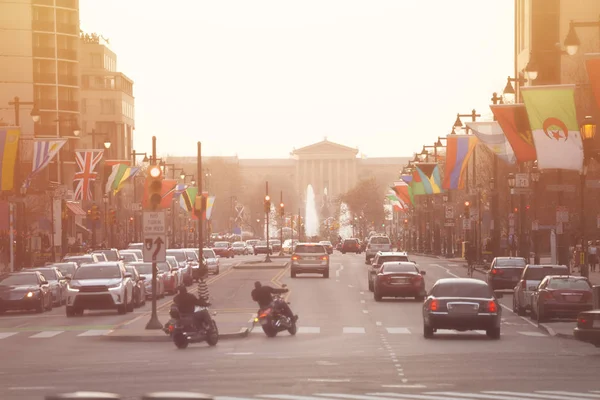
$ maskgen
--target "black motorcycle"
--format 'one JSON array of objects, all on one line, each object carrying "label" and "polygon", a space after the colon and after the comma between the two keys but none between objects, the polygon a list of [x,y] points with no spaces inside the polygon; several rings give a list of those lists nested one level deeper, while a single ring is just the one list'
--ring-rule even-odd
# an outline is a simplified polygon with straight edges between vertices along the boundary
[{"label": "black motorcycle", "polygon": [[210,316],[209,307],[196,307],[196,312],[206,313],[207,319],[211,322],[203,321],[201,326],[197,326],[192,315],[181,315],[176,307],[172,306],[170,313],[172,320],[167,323],[164,330],[171,335],[173,342],[178,349],[185,349],[191,343],[197,343],[206,341],[211,346],[215,346],[218,342],[219,337],[218,330],[216,323]]},{"label": "black motorcycle", "polygon": [[297,331],[296,323],[282,313],[281,301],[282,302],[286,301],[280,296],[276,296],[269,307],[259,310],[258,315],[253,322],[260,324],[265,334],[269,337],[275,337],[280,332],[287,330],[291,335],[295,335]]}]

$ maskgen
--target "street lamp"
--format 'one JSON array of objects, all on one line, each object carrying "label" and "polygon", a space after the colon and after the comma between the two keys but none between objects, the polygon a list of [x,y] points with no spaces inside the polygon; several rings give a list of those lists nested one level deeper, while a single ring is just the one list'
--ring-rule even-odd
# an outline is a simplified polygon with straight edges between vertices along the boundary
[{"label": "street lamp", "polygon": [[533,215],[533,219],[536,225],[532,227],[533,234],[534,256],[534,264],[539,265],[540,261],[539,248],[539,237],[538,233],[539,229],[539,223],[537,220],[538,198],[538,186],[540,179],[541,175],[537,165],[537,160],[533,166],[530,173],[531,178],[534,184],[534,200]]},{"label": "street lamp", "polygon": [[576,33],[575,28],[578,27],[600,27],[600,19],[597,21],[592,21],[580,22],[570,21],[569,30],[565,38],[564,42],[564,46],[567,54],[571,56],[575,55],[578,51],[580,45],[580,41]]},{"label": "street lamp", "polygon": [[536,58],[533,53],[534,52],[530,53],[530,57],[529,61],[524,70],[529,80],[536,80],[538,76],[539,70],[539,69]]},{"label": "street lamp", "polygon": [[597,151],[593,147],[597,127],[594,119],[590,116],[586,116],[580,125],[580,131],[583,142],[584,150],[584,161],[582,170],[580,176],[581,193],[580,218],[582,245],[582,250],[584,257],[587,253],[585,233],[585,217],[584,213],[585,209],[585,198],[586,178],[589,160],[597,156]]},{"label": "street lamp", "polygon": [[107,150],[110,149],[111,145],[111,141],[109,140],[105,140],[103,144],[106,150],[107,148]]},{"label": "street lamp", "polygon": [[[510,190],[509,191],[509,198],[510,210],[509,214],[511,214],[512,212],[513,217],[512,222],[513,220],[513,244],[514,242],[514,217],[513,202],[512,189],[515,187],[516,183],[516,178],[514,174],[515,173],[509,173],[507,179],[508,185]],[[510,248],[509,251],[509,255],[513,256],[512,252],[512,248]],[[510,219],[509,221],[509,234],[510,232]]]}]

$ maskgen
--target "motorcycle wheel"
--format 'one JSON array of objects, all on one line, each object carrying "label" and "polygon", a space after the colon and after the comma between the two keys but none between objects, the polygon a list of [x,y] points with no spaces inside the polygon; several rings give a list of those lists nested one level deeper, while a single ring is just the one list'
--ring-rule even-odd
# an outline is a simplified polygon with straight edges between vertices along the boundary
[{"label": "motorcycle wheel", "polygon": [[272,327],[273,326],[266,324],[268,325],[262,325],[262,328],[267,337],[275,337],[277,334],[277,330]]},{"label": "motorcycle wheel", "polygon": [[218,329],[216,324],[217,323],[213,321],[213,327],[214,329],[212,333],[208,335],[206,341],[209,346],[215,346],[218,342],[219,338]]},{"label": "motorcycle wheel", "polygon": [[180,349],[185,349],[187,348],[189,343],[187,338],[183,333],[179,332],[173,335],[173,341],[177,348]]},{"label": "motorcycle wheel", "polygon": [[291,335],[295,335],[297,332],[297,328],[296,323],[293,323],[291,327],[288,330],[288,331],[290,334]]}]

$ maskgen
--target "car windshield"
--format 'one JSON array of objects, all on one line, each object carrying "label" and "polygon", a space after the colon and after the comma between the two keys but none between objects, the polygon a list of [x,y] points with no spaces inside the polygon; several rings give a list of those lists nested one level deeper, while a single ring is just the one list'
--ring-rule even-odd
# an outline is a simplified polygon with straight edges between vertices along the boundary
[{"label": "car windshield", "polygon": [[147,275],[152,274],[152,264],[150,263],[145,263],[141,264],[136,264],[135,267],[140,275],[141,274]]},{"label": "car windshield", "polygon": [[204,258],[214,258],[216,257],[213,250],[211,249],[203,249],[203,254]]},{"label": "car windshield", "polygon": [[36,275],[31,273],[25,274],[17,274],[5,276],[0,278],[0,286],[21,285],[37,285],[38,281]]},{"label": "car windshield", "polygon": [[295,248],[295,252],[298,253],[307,253],[318,254],[325,253],[326,251],[323,246],[324,245],[297,245]]},{"label": "car windshield", "polygon": [[513,259],[508,258],[502,259],[501,258],[496,260],[495,267],[520,267],[524,268],[526,266],[526,262],[525,259],[521,258],[511,258]]},{"label": "car windshield", "polygon": [[572,290],[591,290],[591,287],[587,280],[583,279],[565,278],[552,278],[549,283],[547,287],[551,289],[555,289],[559,290],[563,289]]},{"label": "car windshield", "polygon": [[377,265],[381,265],[386,262],[398,261],[399,262],[408,262],[409,260],[407,256],[402,256],[399,255],[395,256],[380,256],[377,261]]},{"label": "car windshield", "polygon": [[245,244],[242,242],[236,242],[231,246],[236,247],[245,247]]},{"label": "car windshield", "polygon": [[64,264],[53,264],[53,266],[57,268],[63,275],[73,275],[77,268],[74,265],[66,263]]},{"label": "car windshield", "polygon": [[370,244],[390,244],[390,239],[386,237],[374,237],[370,239]]},{"label": "car windshield", "polygon": [[58,278],[54,269],[38,269],[34,270],[37,271],[41,273],[45,278],[46,280],[50,281],[54,281],[58,280]]},{"label": "car windshield", "polygon": [[179,262],[183,262],[187,260],[187,258],[185,252],[181,250],[167,250],[167,254],[171,256],[174,256],[177,261]]},{"label": "car windshield", "polygon": [[384,263],[382,267],[382,272],[387,273],[391,273],[418,272],[418,270],[415,265],[410,264]]},{"label": "car windshield", "polygon": [[93,252],[96,254],[104,254],[104,255],[108,262],[109,261],[118,261],[118,252],[115,250],[110,250],[106,249],[108,250],[100,250]]},{"label": "car windshield", "polygon": [[137,260],[137,256],[131,253],[122,253],[123,261],[128,262],[138,261]]},{"label": "car windshield", "polygon": [[93,279],[116,279],[121,278],[121,272],[119,267],[115,265],[114,266],[100,265],[94,265],[90,266],[85,266],[78,269],[75,273],[73,277],[74,280]]},{"label": "car windshield", "polygon": [[198,261],[198,257],[195,251],[185,251],[187,258],[192,259],[194,261]]},{"label": "car windshield", "polygon": [[169,265],[167,263],[159,262],[161,263],[157,263],[158,270],[164,272],[169,272],[170,270]]},{"label": "car windshield", "polygon": [[86,263],[93,263],[94,261],[92,257],[93,256],[82,256],[78,257],[69,257],[64,260],[67,261],[75,262],[80,265]]},{"label": "car windshield", "polygon": [[530,268],[527,268],[524,277],[525,280],[536,280],[540,281],[544,278],[549,275],[555,275],[568,274],[566,267],[555,266],[557,267]]},{"label": "car windshield", "polygon": [[490,298],[494,296],[489,286],[477,283],[465,282],[453,282],[451,283],[436,284],[431,291],[431,295],[435,297],[454,297],[477,298]]},{"label": "car windshield", "polygon": [[226,242],[216,242],[215,245],[215,247],[228,247],[228,243]]},{"label": "car windshield", "polygon": [[261,241],[256,244],[259,246],[267,246],[267,242],[265,241]]}]

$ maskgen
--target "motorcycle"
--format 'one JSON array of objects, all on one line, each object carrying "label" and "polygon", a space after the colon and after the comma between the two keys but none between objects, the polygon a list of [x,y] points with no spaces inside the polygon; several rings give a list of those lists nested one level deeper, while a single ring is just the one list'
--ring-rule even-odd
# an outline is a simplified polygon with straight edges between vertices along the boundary
[{"label": "motorcycle", "polygon": [[288,317],[281,313],[281,309],[280,302],[286,301],[280,296],[276,296],[270,306],[265,309],[260,310],[254,322],[260,324],[265,334],[269,337],[275,337],[280,332],[287,330],[291,335],[295,335],[297,331],[296,323]]},{"label": "motorcycle", "polygon": [[[165,330],[168,331],[175,345],[179,349],[185,349],[191,343],[197,343],[206,341],[211,346],[215,346],[218,342],[219,336],[216,322],[210,317],[211,327],[208,322],[204,321],[200,327],[195,325],[193,316],[189,315],[182,316],[176,307],[172,307],[170,313],[172,320],[165,325]],[[200,307],[196,306],[194,312],[203,312],[210,316],[208,307]]]}]

